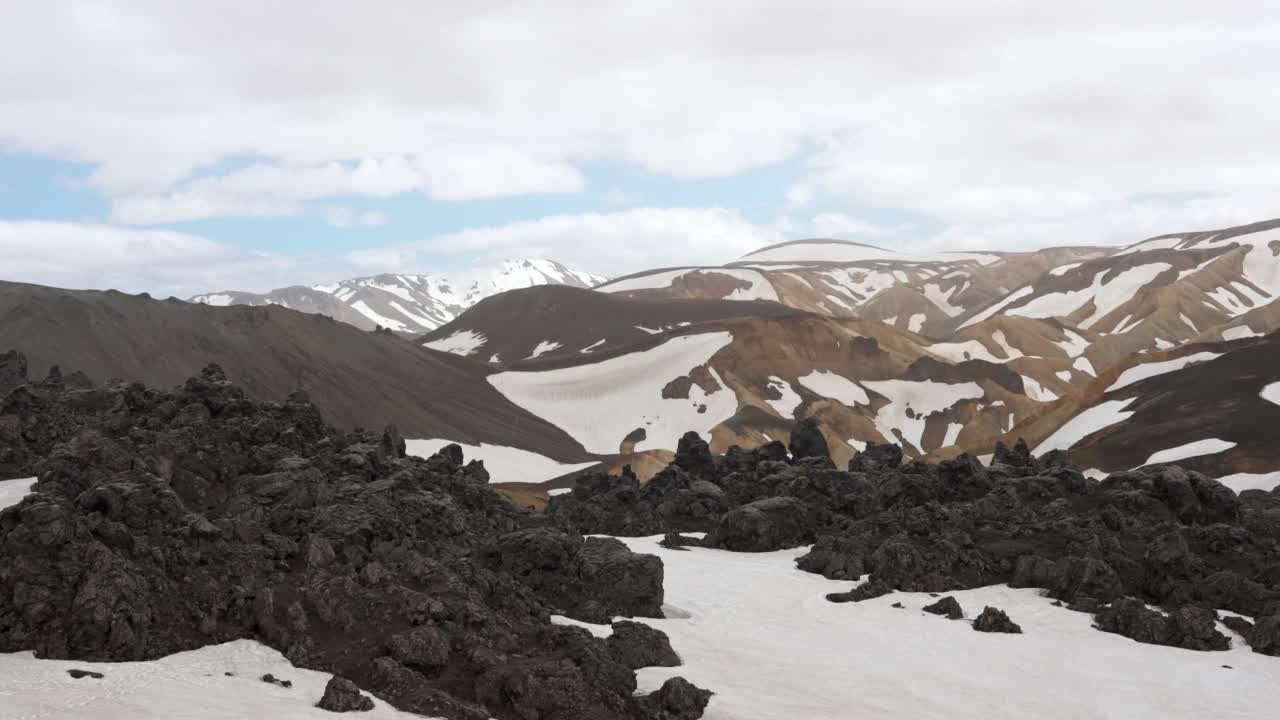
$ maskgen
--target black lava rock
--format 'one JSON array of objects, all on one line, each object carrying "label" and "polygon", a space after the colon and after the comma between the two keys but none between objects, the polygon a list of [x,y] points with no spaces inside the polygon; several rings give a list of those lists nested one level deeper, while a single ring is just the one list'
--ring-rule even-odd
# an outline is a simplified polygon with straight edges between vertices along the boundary
[{"label": "black lava rock", "polygon": [[973,629],[978,632],[1021,634],[1022,630],[1020,626],[1013,622],[1005,612],[987,605],[979,616],[973,621]]},{"label": "black lava rock", "polygon": [[954,597],[946,596],[931,604],[924,606],[921,610],[932,614],[944,616],[950,619],[955,620],[963,618],[963,611],[959,603]]},{"label": "black lava rock", "polygon": [[78,669],[68,669],[68,675],[74,679],[90,678],[95,679],[103,679],[104,675],[101,673],[93,671],[89,671]]},{"label": "black lava rock", "polygon": [[374,708],[373,700],[363,694],[355,683],[349,680],[334,676],[326,685],[324,693],[316,707],[333,712],[367,712]]}]

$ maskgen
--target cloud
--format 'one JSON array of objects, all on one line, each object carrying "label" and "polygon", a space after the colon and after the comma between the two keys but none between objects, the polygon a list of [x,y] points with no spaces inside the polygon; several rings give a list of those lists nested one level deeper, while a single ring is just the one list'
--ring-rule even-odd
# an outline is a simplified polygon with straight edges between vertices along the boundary
[{"label": "cloud", "polygon": [[303,214],[306,200],[340,197],[384,198],[417,191],[446,200],[466,200],[513,195],[581,191],[584,181],[577,169],[562,163],[541,161],[518,152],[492,148],[472,153],[451,150],[435,156],[436,162],[398,155],[349,162],[335,161],[313,166],[291,166],[259,163],[221,175],[203,176],[186,182],[163,194],[126,195],[112,200],[112,220],[122,224],[153,225],[221,217],[254,217]]},{"label": "cloud", "polygon": [[342,228],[375,227],[387,224],[389,220],[384,213],[377,211],[364,211],[358,212],[344,206],[335,206],[322,209],[321,214],[326,223],[334,227]]},{"label": "cloud", "polygon": [[[530,221],[470,229],[403,244],[369,248],[345,253],[291,256],[254,252],[194,235],[166,230],[66,222],[0,221],[0,279],[72,288],[109,288],[185,298],[200,293],[228,289],[258,291],[295,284],[311,284],[385,272],[431,272],[460,264],[484,264],[511,257],[544,257],[560,260],[575,268],[614,275],[661,265],[718,264],[782,239],[775,231],[750,224],[734,211],[715,208],[638,208],[616,212],[556,215]],[[329,220],[369,225],[383,220],[379,216],[338,207],[326,210]]]},{"label": "cloud", "polygon": [[[216,215],[294,213],[306,199],[419,192],[448,200],[581,190],[587,163],[623,161],[655,174],[684,178],[730,175],[793,158],[800,148],[820,148],[791,210],[817,195],[863,207],[907,208],[932,215],[953,228],[1066,227],[1106,238],[1133,226],[1133,193],[1208,192],[1248,204],[1280,192],[1280,156],[1267,152],[1280,119],[1280,85],[1274,82],[1274,49],[1280,38],[1280,4],[1256,0],[1231,5],[1169,0],[1154,14],[1146,3],[1017,4],[1003,1],[867,3],[655,0],[641,4],[559,0],[525,5],[486,0],[464,5],[393,0],[348,4],[293,1],[204,3],[123,0],[111,4],[40,3],[8,16],[0,33],[0,65],[28,70],[0,75],[0,146],[79,159],[94,165],[93,185],[115,200],[116,221],[149,224]],[[250,171],[226,170],[228,159],[262,158]]]},{"label": "cloud", "polygon": [[828,212],[815,215],[811,223],[813,236],[828,238],[847,239],[862,237],[881,238],[909,231],[914,227],[908,224],[901,224],[892,226],[875,223],[843,213]]}]

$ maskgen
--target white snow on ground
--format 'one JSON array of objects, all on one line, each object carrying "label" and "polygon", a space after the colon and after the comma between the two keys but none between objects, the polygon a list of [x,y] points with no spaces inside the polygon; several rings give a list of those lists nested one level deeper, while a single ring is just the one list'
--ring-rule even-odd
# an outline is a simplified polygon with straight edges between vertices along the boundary
[{"label": "white snow on ground", "polygon": [[489,363],[496,363],[500,362],[500,354],[496,353],[489,358]]},{"label": "white snow on ground", "polygon": [[561,343],[554,341],[541,341],[534,349],[528,359],[534,359],[544,354],[555,350],[561,347]]},{"label": "white snow on ground", "polygon": [[599,287],[596,289],[603,292],[619,292],[650,289],[657,289],[670,287],[675,280],[693,270],[688,268],[647,274],[636,277],[618,280]]},{"label": "white snow on ground", "polygon": [[1072,373],[1069,371],[1060,371],[1055,373],[1056,377],[1065,382],[1071,382]]},{"label": "white snow on ground", "polygon": [[439,339],[424,343],[424,346],[435,350],[467,356],[475,353],[488,341],[485,335],[472,330],[459,330],[444,338]]},{"label": "white snow on ground", "polygon": [[1100,480],[1104,479],[1109,476],[1109,473],[1095,468],[1091,468],[1083,471],[1082,474],[1086,477],[1091,479]]},{"label": "white snow on ground", "polygon": [[1091,363],[1087,358],[1082,356],[1076,359],[1073,363],[1072,367],[1075,369],[1090,375],[1096,377],[1096,372]]},{"label": "white snow on ground", "polygon": [[1018,290],[1007,296],[1001,301],[989,307],[985,310],[971,318],[960,326],[957,330],[984,321],[999,312],[1012,303],[1033,293],[1035,289],[1029,285]]},{"label": "white snow on ground", "polygon": [[1198,333],[1199,331],[1197,327],[1193,321],[1187,316],[1183,313],[1180,313],[1179,316],[1182,321],[1191,328],[1192,331]]},{"label": "white snow on ground", "polygon": [[1083,354],[1089,348],[1090,344],[1085,338],[1069,329],[1063,329],[1067,339],[1066,341],[1054,341],[1069,357],[1077,357]]},{"label": "white snow on ground", "polygon": [[456,443],[462,448],[465,461],[482,460],[489,474],[491,483],[514,482],[537,483],[556,478],[574,471],[593,466],[597,462],[564,463],[528,450],[506,446],[484,444],[472,445],[445,439],[408,439],[406,443],[407,454],[428,458],[447,445]]},{"label": "white snow on ground", "polygon": [[1221,357],[1222,353],[1202,352],[1166,361],[1147,363],[1136,365],[1125,370],[1105,392],[1111,392],[1149,378],[1176,371],[1192,365],[1198,364]]},{"label": "white snow on ground", "polygon": [[1220,453],[1235,447],[1238,443],[1217,439],[1205,439],[1160,451],[1153,454],[1139,467],[1161,463],[1169,463],[1193,457]]},{"label": "white snow on ground", "polygon": [[371,308],[362,300],[358,300],[350,305],[353,309],[382,327],[399,331],[403,331],[407,329],[403,322],[380,314]]},{"label": "white snow on ground", "polygon": [[1041,385],[1038,381],[1022,374],[1022,378],[1026,395],[1032,400],[1042,402],[1052,402],[1058,399],[1057,394]]},{"label": "white snow on ground", "polygon": [[388,305],[426,329],[433,329],[438,326],[438,322],[424,316],[417,314],[406,308],[396,301],[390,301]]},{"label": "white snow on ground", "polygon": [[931,381],[882,380],[878,381],[864,381],[864,386],[889,399],[889,403],[879,409],[874,420],[875,426],[887,442],[896,442],[898,436],[893,430],[900,431],[902,438],[921,452],[927,451],[922,446],[922,439],[928,418],[931,414],[943,411],[966,399],[981,399],[985,394],[981,386],[973,382],[951,384]]},{"label": "white snow on ground", "polygon": [[781,395],[781,399],[767,399],[768,404],[783,418],[792,419],[796,410],[802,402],[801,398],[794,390],[788,382],[776,376],[770,376],[767,387],[778,391]]},{"label": "white snow on ground", "polygon": [[1020,358],[1025,357],[1024,353],[1014,347],[1009,343],[1003,330],[997,330],[992,333],[992,338],[1003,351],[1008,361]]},{"label": "white snow on ground", "polygon": [[1280,471],[1275,472],[1258,474],[1248,473],[1239,473],[1217,478],[1217,480],[1238,494],[1248,490],[1257,490],[1270,491],[1280,484]]},{"label": "white snow on ground", "polygon": [[227,306],[231,305],[234,299],[230,294],[212,294],[197,296],[193,301],[212,306]]},{"label": "white snow on ground", "polygon": [[713,355],[733,341],[729,331],[675,337],[645,351],[630,353],[598,362],[554,370],[506,372],[488,376],[488,381],[509,400],[564,430],[592,453],[616,454],[623,439],[638,427],[646,430],[646,439],[637,444],[636,449],[675,449],[680,436],[691,429],[705,434],[738,411],[736,394],[722,383],[713,367],[709,370],[721,388],[707,395],[694,383],[687,399],[663,399],[660,392],[671,380],[688,374],[693,368],[707,363]]},{"label": "white snow on ground", "polygon": [[982,360],[994,363],[1001,363],[1008,362],[1007,359],[995,357],[980,341],[971,339],[963,342],[939,343],[925,347],[928,352],[948,360],[954,363],[958,363],[968,360]]},{"label": "white snow on ground", "polygon": [[[0,654],[0,716],[9,720],[70,720],[77,717],[104,720],[241,720],[268,718],[272,720],[332,720],[337,715],[314,706],[322,696],[330,674],[297,668],[276,651],[249,640],[240,640],[144,662],[106,663],[37,659],[29,652]],[[422,720],[422,716],[401,712],[370,695],[375,709],[357,715],[363,720]],[[72,668],[101,672],[105,677],[73,679],[66,672]],[[266,672],[293,683],[289,689],[259,680]]]},{"label": "white snow on ground", "polygon": [[1057,277],[1064,275],[1071,270],[1083,265],[1082,261],[1068,264],[1059,266],[1054,268],[1049,271],[1049,275]]},{"label": "white snow on ground", "polygon": [[824,397],[830,398],[851,407],[860,404],[870,404],[870,399],[865,390],[854,382],[842,376],[826,370],[816,370],[808,375],[798,378],[798,382],[803,386],[813,392]]},{"label": "white snow on ground", "polygon": [[1161,351],[1171,349],[1177,346],[1176,344],[1159,338],[1155,338],[1154,341],[1157,350]]},{"label": "white snow on ground", "polygon": [[606,343],[607,339],[602,339],[589,346],[578,351],[582,354],[589,354],[595,350],[598,347]]},{"label": "white snow on ground", "polygon": [[1040,296],[1021,306],[1010,309],[1007,314],[1038,318],[1064,317],[1071,314],[1093,300],[1094,312],[1078,325],[1088,330],[1093,324],[1133,298],[1135,294],[1162,273],[1171,268],[1170,264],[1157,262],[1125,270],[1109,281],[1104,281],[1107,271],[1098,272],[1090,286],[1079,290],[1051,293]]},{"label": "white snow on ground", "polygon": [[964,425],[960,423],[949,423],[946,432],[942,445],[942,447],[948,447],[954,445],[958,438],[960,433],[963,429]]},{"label": "white snow on ground", "polygon": [[923,327],[927,319],[926,315],[922,313],[914,314],[909,318],[908,327],[909,331],[915,333],[919,333]]},{"label": "white snow on ground", "polygon": [[547,490],[546,492],[548,496],[555,496],[567,494],[572,492],[574,488],[563,487],[561,488],[555,488]]},{"label": "white snow on ground", "polygon": [[0,481],[0,510],[15,505],[23,499],[26,495],[30,494],[32,485],[36,482],[36,478],[17,479]]},{"label": "white snow on ground", "polygon": [[960,286],[956,286],[944,292],[939,284],[935,283],[923,285],[923,293],[926,298],[938,307],[950,317],[955,317],[963,313],[965,308],[951,304],[950,297],[955,295]]},{"label": "white snow on ground", "polygon": [[1225,341],[1232,341],[1263,336],[1263,333],[1255,332],[1248,326],[1243,325],[1235,327],[1229,328],[1222,332],[1222,339]]},{"label": "white snow on ground", "polygon": [[849,439],[845,442],[856,450],[860,452],[865,451],[867,443],[863,441],[856,439]]},{"label": "white snow on ground", "polygon": [[718,268],[704,272],[726,275],[751,283],[750,288],[737,288],[724,298],[730,300],[769,300],[777,302],[779,298],[772,284],[764,273],[757,270],[733,268]]},{"label": "white snow on ground", "polygon": [[562,615],[551,615],[550,620],[552,624],[577,627],[587,630],[593,635],[600,638],[609,638],[613,633],[613,629],[611,624],[598,624],[581,621]]},{"label": "white snow on ground", "polygon": [[655,329],[640,325],[633,326],[637,329],[652,335],[660,334],[665,331],[665,328],[661,328]]},{"label": "white snow on ground", "polygon": [[1272,383],[1264,387],[1259,395],[1265,400],[1280,405],[1280,382]]},{"label": "white snow on ground", "polygon": [[621,538],[633,550],[662,558],[668,619],[640,619],[666,633],[684,665],[672,668],[642,668],[637,675],[640,692],[650,692],[675,675],[714,691],[703,720],[1026,720],[1098,720],[1226,718],[1260,720],[1272,718],[1280,676],[1275,659],[1254,653],[1238,641],[1225,652],[1197,652],[1141,643],[1092,629],[1092,616],[1057,607],[1038,590],[996,586],[950,593],[972,619],[987,605],[1004,609],[1025,632],[1019,635],[978,633],[967,620],[951,621],[919,611],[936,600],[925,593],[897,593],[857,603],[831,604],[824,595],[848,590],[853,585],[797,570],[793,561],[808,548],[766,553],[733,553],[709,549],[667,550],[654,538]]},{"label": "white snow on ground", "polygon": [[1135,412],[1123,412],[1136,398],[1110,401],[1090,407],[1062,425],[1034,450],[1034,454],[1038,456],[1053,450],[1067,450],[1092,433],[1130,418]]}]

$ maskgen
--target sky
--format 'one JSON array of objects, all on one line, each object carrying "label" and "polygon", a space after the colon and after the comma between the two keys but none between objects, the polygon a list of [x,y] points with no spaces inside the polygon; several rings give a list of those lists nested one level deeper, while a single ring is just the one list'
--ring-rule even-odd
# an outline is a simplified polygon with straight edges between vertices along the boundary
[{"label": "sky", "polygon": [[1280,2],[1030,2],[1007,0],[860,2],[680,0],[507,2],[152,0],[0,2],[0,279],[180,296],[221,289],[258,290],[386,272],[444,271],[514,257],[549,257],[576,268],[615,276],[658,266],[724,263],[771,242],[814,236],[844,238],[902,250],[1026,250],[1062,244],[1128,244],[1156,234],[1217,228],[1279,216],[1280,154],[1273,151],[1280,120]]}]

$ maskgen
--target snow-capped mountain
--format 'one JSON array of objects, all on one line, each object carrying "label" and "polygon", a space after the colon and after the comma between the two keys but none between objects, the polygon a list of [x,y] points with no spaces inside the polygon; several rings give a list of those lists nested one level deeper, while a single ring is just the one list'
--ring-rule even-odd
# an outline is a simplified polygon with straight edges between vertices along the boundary
[{"label": "snow-capped mountain", "polygon": [[544,259],[508,259],[497,265],[443,273],[421,274],[385,274],[351,279],[324,285],[284,287],[264,293],[227,291],[197,295],[190,301],[217,306],[274,304],[304,312],[325,314],[368,331],[380,327],[407,334],[426,333],[452,320],[468,307],[485,298],[509,290],[552,284],[576,287],[592,287],[606,281],[605,277],[569,268],[555,261]]}]

